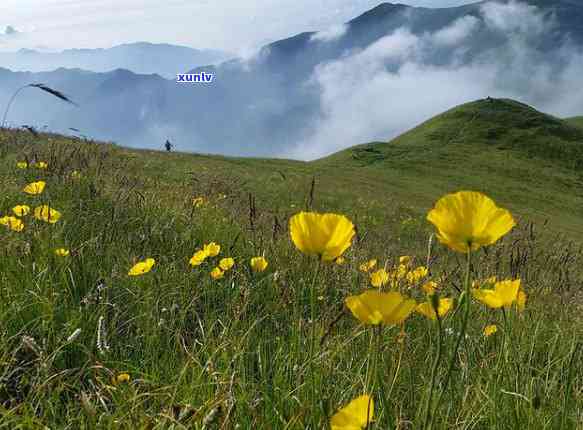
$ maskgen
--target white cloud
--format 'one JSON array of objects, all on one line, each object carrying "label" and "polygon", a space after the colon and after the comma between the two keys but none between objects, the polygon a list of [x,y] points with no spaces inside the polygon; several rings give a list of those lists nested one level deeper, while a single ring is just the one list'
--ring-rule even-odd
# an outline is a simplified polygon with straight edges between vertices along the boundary
[{"label": "white cloud", "polygon": [[345,24],[335,24],[327,29],[316,33],[311,37],[311,41],[329,42],[337,40],[344,36],[349,29],[349,25]]},{"label": "white cloud", "polygon": [[429,66],[424,56],[435,52],[435,47],[446,44],[455,50],[464,49],[464,40],[478,24],[473,20],[462,19],[445,29],[420,36],[413,35],[406,29],[400,29],[361,52],[354,53],[334,62],[318,66],[311,81],[320,91],[321,112],[319,120],[312,130],[310,137],[284,155],[295,158],[313,159],[356,144],[377,140],[386,141],[455,105],[489,96],[514,98],[531,104],[542,110],[565,116],[583,113],[583,94],[572,89],[578,87],[583,69],[583,52],[566,45],[549,59],[539,54],[535,44],[529,43],[530,38],[544,35],[554,24],[553,20],[545,20],[536,8],[511,2],[509,5],[487,6],[483,11],[488,27],[502,31],[519,32],[526,37],[509,37],[506,43],[473,59],[471,63],[460,63],[455,55],[444,64]]}]

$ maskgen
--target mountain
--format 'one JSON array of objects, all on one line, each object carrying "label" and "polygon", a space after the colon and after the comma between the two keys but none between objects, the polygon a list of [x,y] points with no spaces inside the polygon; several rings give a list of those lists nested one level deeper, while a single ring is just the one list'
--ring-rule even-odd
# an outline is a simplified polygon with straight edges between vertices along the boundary
[{"label": "mountain", "polygon": [[22,49],[16,52],[0,52],[0,66],[15,71],[43,72],[61,68],[77,68],[95,72],[105,72],[120,68],[127,69],[139,74],[157,74],[170,78],[175,78],[177,73],[182,73],[195,67],[204,65],[220,63],[233,56],[224,52],[213,50],[199,50],[187,47],[167,44],[138,43],[124,44],[105,49],[71,49],[60,52],[50,53],[27,49]]},{"label": "mountain", "polygon": [[81,129],[84,134],[134,147],[159,148],[168,137],[179,150],[234,155],[284,157],[312,159],[364,141],[389,139],[454,105],[488,96],[520,99],[558,116],[573,116],[583,112],[583,98],[573,90],[583,69],[583,3],[567,0],[531,0],[526,2],[486,1],[459,7],[431,9],[384,3],[348,22],[335,34],[308,32],[266,45],[252,58],[230,60],[217,65],[192,68],[191,72],[215,73],[212,84],[180,84],[153,74],[146,75],[119,69],[101,73],[90,73],[77,69],[61,69],[44,73],[25,73],[0,70],[0,101],[7,100],[15,89],[30,82],[45,82],[71,96],[81,107],[75,108],[32,90],[22,92],[8,116],[12,124],[46,124],[53,130]]}]

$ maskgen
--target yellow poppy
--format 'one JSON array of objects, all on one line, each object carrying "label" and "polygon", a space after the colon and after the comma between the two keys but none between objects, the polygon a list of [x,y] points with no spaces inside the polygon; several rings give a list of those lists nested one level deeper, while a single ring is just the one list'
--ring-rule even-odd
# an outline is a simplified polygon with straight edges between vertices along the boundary
[{"label": "yellow poppy", "polygon": [[67,249],[63,248],[59,248],[55,250],[55,255],[62,257],[65,257],[70,255],[70,251]]},{"label": "yellow poppy", "polygon": [[128,273],[129,276],[138,276],[150,272],[156,261],[152,258],[147,258],[147,259],[134,265],[130,270]]},{"label": "yellow poppy", "polygon": [[438,284],[434,281],[428,281],[421,287],[426,294],[431,295],[435,293],[435,292],[438,288]]},{"label": "yellow poppy", "polygon": [[375,268],[377,264],[377,260],[376,259],[372,259],[368,261],[364,263],[363,263],[359,266],[359,270],[362,272],[366,273]]},{"label": "yellow poppy", "polygon": [[399,259],[399,264],[407,266],[411,264],[412,260],[412,257],[410,256],[400,256]]},{"label": "yellow poppy", "polygon": [[194,207],[199,208],[203,206],[204,204],[204,198],[202,197],[198,197],[193,199],[193,203]]},{"label": "yellow poppy", "polygon": [[291,238],[296,248],[305,254],[310,255],[316,255],[323,261],[333,261],[344,253],[351,245],[352,238],[355,234],[354,226],[350,220],[343,215],[331,214],[323,214],[312,212],[301,212],[291,218],[289,224]]},{"label": "yellow poppy", "polygon": [[488,337],[497,332],[497,326],[492,324],[493,325],[489,325],[484,328],[484,336],[487,337]]},{"label": "yellow poppy", "polygon": [[441,319],[452,309],[453,305],[453,299],[449,298],[445,298],[439,300],[438,308],[436,313],[432,303],[430,301],[419,304],[416,308],[416,311],[421,314],[432,320],[436,320],[438,314]]},{"label": "yellow poppy", "polygon": [[16,205],[12,210],[15,215],[21,217],[28,215],[30,212],[30,207],[26,205]]},{"label": "yellow poppy", "polygon": [[335,263],[338,265],[344,265],[346,261],[345,257],[339,256],[341,257],[339,257],[335,259]]},{"label": "yellow poppy", "polygon": [[261,272],[265,271],[268,265],[268,264],[267,260],[263,257],[255,257],[250,259],[250,265],[251,267],[254,272]]},{"label": "yellow poppy", "polygon": [[437,238],[444,244],[456,251],[465,253],[476,250],[483,246],[491,245],[511,230],[515,226],[515,222],[511,214],[507,210],[497,207],[493,200],[480,192],[462,191],[453,194],[449,194],[441,198],[429,212],[426,218],[438,229]]},{"label": "yellow poppy", "polygon": [[61,217],[61,213],[58,211],[49,207],[48,205],[44,205],[37,207],[34,211],[34,217],[39,220],[47,222],[53,224],[57,222]]},{"label": "yellow poppy", "polygon": [[35,167],[36,167],[40,169],[45,169],[49,166],[48,165],[46,162],[42,161],[35,163]]},{"label": "yellow poppy", "polygon": [[28,163],[25,161],[20,161],[16,163],[17,167],[17,168],[22,169],[27,169],[28,167]]},{"label": "yellow poppy", "polygon": [[520,279],[516,280],[507,280],[498,282],[494,285],[494,289],[474,289],[473,294],[475,298],[491,308],[510,307],[517,299],[521,283]]},{"label": "yellow poppy", "polygon": [[127,373],[121,373],[115,377],[112,378],[112,381],[113,385],[118,385],[124,383],[128,383],[130,380],[130,375]]},{"label": "yellow poppy", "polygon": [[31,195],[36,195],[41,194],[44,190],[46,186],[46,182],[42,181],[37,181],[39,182],[34,182],[29,184],[24,187],[23,192],[24,192]]},{"label": "yellow poppy", "polygon": [[199,250],[195,252],[195,253],[191,258],[189,262],[191,266],[198,266],[202,264],[208,256],[208,252],[204,250]]},{"label": "yellow poppy", "polygon": [[215,280],[222,279],[224,276],[224,271],[220,269],[222,268],[216,267],[210,272],[210,274],[211,278]]},{"label": "yellow poppy", "polygon": [[374,418],[374,401],[370,396],[365,394],[358,397],[353,400],[347,405],[339,410],[331,419],[330,424],[332,430],[363,430]]},{"label": "yellow poppy", "polygon": [[382,293],[376,290],[369,290],[357,296],[351,296],[345,299],[345,303],[355,317],[365,324],[377,325],[382,323],[385,324],[400,324],[408,317],[415,308],[416,304],[415,300],[408,299],[397,292]]},{"label": "yellow poppy", "polygon": [[0,225],[3,225],[7,227],[11,230],[13,231],[20,232],[24,229],[24,223],[19,219],[15,217],[11,216],[5,216],[0,218]]},{"label": "yellow poppy", "polygon": [[415,284],[424,278],[428,275],[428,271],[427,267],[421,266],[406,274],[407,281],[411,284]]},{"label": "yellow poppy", "polygon": [[220,260],[219,265],[220,269],[224,270],[222,271],[227,271],[231,269],[234,266],[235,262],[233,258],[224,258]]},{"label": "yellow poppy", "polygon": [[375,287],[379,288],[385,285],[389,282],[389,275],[386,271],[385,269],[379,269],[371,274],[370,281],[372,286]]},{"label": "yellow poppy", "polygon": [[204,244],[203,251],[206,252],[209,257],[213,257],[217,256],[220,252],[221,246],[215,243],[216,242],[212,242],[208,244]]}]

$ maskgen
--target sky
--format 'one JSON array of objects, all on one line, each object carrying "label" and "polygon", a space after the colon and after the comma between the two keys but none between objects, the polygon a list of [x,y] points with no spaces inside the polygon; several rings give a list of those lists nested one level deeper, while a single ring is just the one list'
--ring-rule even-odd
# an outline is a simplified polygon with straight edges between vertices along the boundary
[{"label": "sky", "polygon": [[[380,0],[184,0],[0,0],[0,51],[14,51],[22,48],[56,50],[71,48],[105,48],[120,44],[141,41],[177,44],[196,48],[218,49],[242,55],[252,52],[262,45],[305,31],[320,31],[347,21],[380,4]],[[475,0],[394,0],[391,2],[428,7],[446,7],[475,2]]]}]

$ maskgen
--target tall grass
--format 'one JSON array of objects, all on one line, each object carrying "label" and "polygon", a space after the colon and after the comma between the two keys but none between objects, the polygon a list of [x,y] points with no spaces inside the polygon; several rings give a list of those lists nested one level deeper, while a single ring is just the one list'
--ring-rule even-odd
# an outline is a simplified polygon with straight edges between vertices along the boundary
[{"label": "tall grass", "polygon": [[[465,261],[435,243],[427,256],[428,227],[397,208],[384,220],[366,218],[350,201],[345,202],[345,214],[357,222],[358,235],[343,266],[325,264],[314,278],[314,262],[292,249],[286,230],[288,217],[308,203],[318,210],[328,210],[315,181],[295,196],[295,207],[284,207],[268,198],[264,189],[250,195],[238,179],[200,173],[171,189],[162,184],[144,168],[140,173],[129,167],[133,162],[145,167],[148,155],[130,158],[118,148],[44,137],[40,140],[26,133],[3,133],[0,214],[8,214],[15,204],[48,201],[63,213],[63,220],[51,226],[25,218],[26,228],[20,233],[2,230],[0,269],[0,428],[116,428],[281,429],[327,428],[330,417],[342,405],[366,391],[374,377],[376,413],[370,428],[418,429],[423,425],[436,350],[435,326],[419,316],[409,318],[403,327],[388,327],[375,331],[358,324],[343,306],[344,297],[366,289],[369,279],[357,270],[360,263],[371,257],[393,264],[400,254],[414,255],[419,266],[429,261],[432,279],[443,279],[443,297],[464,289]],[[451,382],[445,387],[446,362],[437,367],[434,397],[441,397],[441,407],[435,411],[433,429],[507,429],[580,428],[583,424],[583,364],[581,348],[581,247],[565,238],[540,239],[537,227],[524,220],[507,239],[472,256],[471,278],[520,277],[530,298],[523,314],[495,312],[476,305],[472,307],[466,336],[452,360]],[[222,244],[221,257],[233,256],[237,265],[218,282],[209,277],[212,261],[193,269],[187,262],[197,248],[212,241]],[[443,321],[443,352],[447,357],[453,352],[460,318],[448,316]],[[135,278],[126,276],[131,265],[149,256],[158,262],[151,273]],[[27,197],[20,191],[26,183],[39,179],[47,181],[47,191],[40,197]],[[249,258],[264,254],[269,262],[268,270],[260,274],[249,271]],[[47,160],[49,169],[16,169],[16,160]],[[499,332],[487,338],[482,333],[487,324],[498,324]],[[71,249],[70,257],[57,257],[53,251],[60,246]],[[207,204],[193,209],[192,199],[202,195]],[[409,293],[421,302],[423,295],[416,286]],[[117,382],[120,373],[129,373],[129,382]],[[80,180],[70,177],[73,170],[81,172]]]}]

